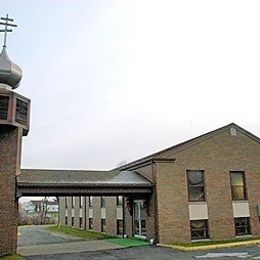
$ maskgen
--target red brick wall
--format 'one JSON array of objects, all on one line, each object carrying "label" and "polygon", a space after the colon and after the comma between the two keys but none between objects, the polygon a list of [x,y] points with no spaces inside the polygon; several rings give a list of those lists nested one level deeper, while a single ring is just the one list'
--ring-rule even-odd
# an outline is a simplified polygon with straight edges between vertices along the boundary
[{"label": "red brick wall", "polygon": [[16,198],[16,183],[15,176],[19,173],[20,169],[20,162],[21,144],[22,130],[11,126],[5,127],[1,126],[0,129],[0,196],[0,215],[1,213],[0,222],[0,255],[8,254],[16,252],[17,240],[17,231],[18,209],[18,201]]}]

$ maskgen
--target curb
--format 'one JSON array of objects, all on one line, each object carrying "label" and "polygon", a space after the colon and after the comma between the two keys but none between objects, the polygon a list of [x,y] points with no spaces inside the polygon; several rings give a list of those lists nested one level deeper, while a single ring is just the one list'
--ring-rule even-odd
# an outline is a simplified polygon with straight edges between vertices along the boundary
[{"label": "curb", "polygon": [[157,244],[157,246],[166,247],[166,248],[170,248],[186,252],[193,251],[200,251],[217,249],[226,248],[230,248],[244,246],[249,246],[260,245],[260,239],[256,239],[258,240],[248,241],[232,242],[228,243],[218,244],[209,245],[201,246],[188,247],[177,245],[159,244]]}]

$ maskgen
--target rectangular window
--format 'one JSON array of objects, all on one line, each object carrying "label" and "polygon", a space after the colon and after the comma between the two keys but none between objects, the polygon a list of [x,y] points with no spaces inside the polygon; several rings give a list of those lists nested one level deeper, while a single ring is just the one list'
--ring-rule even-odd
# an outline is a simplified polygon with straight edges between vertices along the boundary
[{"label": "rectangular window", "polygon": [[189,201],[205,201],[205,194],[204,179],[204,175],[203,171],[199,170],[188,170],[187,173],[188,189]]},{"label": "rectangular window", "polygon": [[81,216],[79,219],[79,226],[82,230],[83,226],[83,218]]},{"label": "rectangular window", "polygon": [[117,220],[117,235],[123,236],[123,220]]},{"label": "rectangular window", "polygon": [[246,192],[245,183],[245,179],[244,172],[230,172],[230,179],[231,185],[232,199],[235,200],[245,200],[247,199]]},{"label": "rectangular window", "polygon": [[73,209],[75,206],[75,197],[73,195],[71,198],[71,205]]},{"label": "rectangular window", "polygon": [[106,219],[101,219],[101,232],[104,232],[105,234],[106,230]]},{"label": "rectangular window", "polygon": [[89,230],[93,230],[93,218],[89,218]]},{"label": "rectangular window", "polygon": [[68,217],[65,217],[65,225],[68,225]]},{"label": "rectangular window", "polygon": [[105,208],[106,207],[105,204],[105,199],[102,195],[101,198],[101,208]]},{"label": "rectangular window", "polygon": [[74,217],[72,217],[71,220],[71,225],[74,226]]},{"label": "rectangular window", "polygon": [[117,204],[116,202],[117,206],[122,206],[123,204],[123,196],[118,196],[116,197],[117,199]]},{"label": "rectangular window", "polygon": [[93,196],[89,196],[89,207],[93,207]]},{"label": "rectangular window", "polygon": [[0,96],[0,119],[5,120],[7,120],[8,116],[8,111],[9,97],[7,96]]},{"label": "rectangular window", "polygon": [[208,225],[208,220],[192,220],[190,221],[191,231],[191,239],[195,240],[198,239],[205,239],[209,238]]},{"label": "rectangular window", "polygon": [[250,223],[250,219],[248,218],[235,218],[234,220],[235,224],[235,228],[236,236],[246,235],[250,235],[251,233]]},{"label": "rectangular window", "polygon": [[68,208],[67,196],[66,198],[65,196],[65,208]]},{"label": "rectangular window", "polygon": [[80,196],[79,199],[79,207],[82,208],[83,206],[84,197],[82,196]]},{"label": "rectangular window", "polygon": [[16,122],[26,125],[27,123],[28,106],[28,104],[22,100],[18,99],[16,99],[16,117],[15,115],[16,119],[15,118]]}]

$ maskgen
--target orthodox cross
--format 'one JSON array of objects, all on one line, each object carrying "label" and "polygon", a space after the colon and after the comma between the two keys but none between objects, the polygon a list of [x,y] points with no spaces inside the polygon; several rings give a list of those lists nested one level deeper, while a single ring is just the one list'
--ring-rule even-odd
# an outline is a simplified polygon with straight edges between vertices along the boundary
[{"label": "orthodox cross", "polygon": [[4,43],[3,47],[6,47],[7,35],[8,32],[12,32],[12,29],[7,28],[10,26],[11,27],[17,27],[17,25],[15,24],[9,23],[15,21],[7,16],[9,15],[7,14],[6,13],[6,17],[1,17],[0,19],[5,21],[6,22],[1,22],[0,20],[0,25],[4,25],[5,26],[4,29],[0,29],[0,32],[4,32]]}]

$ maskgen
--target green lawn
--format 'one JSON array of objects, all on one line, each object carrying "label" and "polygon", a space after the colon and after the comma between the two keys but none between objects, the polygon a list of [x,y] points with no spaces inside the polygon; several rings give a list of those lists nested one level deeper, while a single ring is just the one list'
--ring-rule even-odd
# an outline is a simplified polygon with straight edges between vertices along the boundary
[{"label": "green lawn", "polygon": [[109,236],[105,234],[97,232],[84,230],[78,228],[67,226],[60,225],[62,226],[60,226],[56,225],[54,226],[48,226],[46,229],[50,231],[55,232],[61,233],[77,237],[87,240],[96,240],[105,239],[114,238],[113,236]]},{"label": "green lawn", "polygon": [[106,240],[112,243],[126,247],[131,247],[144,246],[149,245],[151,244],[147,241],[139,239],[131,239],[127,238],[129,239],[119,238],[115,238],[111,239],[108,239]]},{"label": "green lawn", "polygon": [[54,225],[56,226],[51,225],[51,226],[46,227],[46,229],[53,232],[57,232],[77,237],[87,240],[97,240],[104,239],[112,243],[123,246],[124,247],[133,247],[149,245],[150,243],[144,240],[138,239],[130,239],[118,238],[114,236],[110,236],[102,233],[91,231],[84,230],[77,228],[66,226],[60,225],[62,226]]},{"label": "green lawn", "polygon": [[9,255],[1,257],[0,258],[0,259],[7,260],[20,260],[24,259],[24,258],[18,255]]}]

